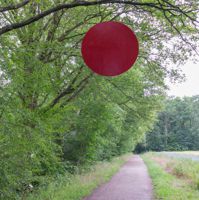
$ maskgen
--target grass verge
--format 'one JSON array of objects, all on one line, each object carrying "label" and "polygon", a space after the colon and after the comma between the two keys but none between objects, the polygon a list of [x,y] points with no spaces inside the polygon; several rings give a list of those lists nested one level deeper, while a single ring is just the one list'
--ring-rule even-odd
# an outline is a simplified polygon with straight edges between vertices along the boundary
[{"label": "grass verge", "polygon": [[70,175],[66,174],[64,177],[60,177],[59,179],[54,182],[49,184],[47,188],[42,189],[36,193],[31,194],[27,199],[28,200],[79,200],[88,195],[96,188],[103,183],[108,181],[120,168],[128,159],[132,154],[128,154],[113,159],[111,162],[101,162],[97,164],[93,167],[91,171],[84,174]]},{"label": "grass verge", "polygon": [[[152,179],[153,186],[154,190],[155,199],[162,200],[194,200],[199,199],[199,190],[196,189],[198,188],[193,187],[192,183],[185,177],[181,177],[181,178],[172,174],[172,170],[178,166],[176,165],[173,165],[172,169],[170,167],[170,170],[166,171],[160,164],[153,159],[154,154],[149,153],[147,154],[142,155],[142,157],[148,168],[149,173]],[[189,170],[194,171],[195,171],[195,169],[189,168]],[[180,163],[182,165],[178,165],[182,167],[183,163]],[[176,161],[172,161],[173,163]],[[186,169],[186,165],[185,163],[185,167]],[[179,164],[177,160],[176,162],[178,163]]]}]

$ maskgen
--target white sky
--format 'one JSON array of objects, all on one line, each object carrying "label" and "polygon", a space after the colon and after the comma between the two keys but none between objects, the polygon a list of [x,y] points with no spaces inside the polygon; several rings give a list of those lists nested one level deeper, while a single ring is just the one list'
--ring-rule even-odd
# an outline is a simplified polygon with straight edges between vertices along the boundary
[{"label": "white sky", "polygon": [[185,75],[186,77],[186,81],[182,83],[174,84],[170,83],[169,85],[171,90],[166,93],[170,96],[181,96],[179,97],[188,96],[199,95],[199,63],[195,64],[194,63],[190,61],[185,65],[180,67]]}]

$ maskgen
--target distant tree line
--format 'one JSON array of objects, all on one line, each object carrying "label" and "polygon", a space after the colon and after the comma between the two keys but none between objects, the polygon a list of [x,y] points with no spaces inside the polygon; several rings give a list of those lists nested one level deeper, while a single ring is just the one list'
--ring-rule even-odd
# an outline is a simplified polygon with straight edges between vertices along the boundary
[{"label": "distant tree line", "polygon": [[194,150],[199,150],[199,96],[192,96],[194,97],[175,98],[171,97],[165,101],[165,110],[159,114],[158,120],[154,127],[154,129],[147,134],[143,143],[137,146],[137,151],[141,151],[145,150],[150,151],[150,150],[155,151],[171,151]]}]

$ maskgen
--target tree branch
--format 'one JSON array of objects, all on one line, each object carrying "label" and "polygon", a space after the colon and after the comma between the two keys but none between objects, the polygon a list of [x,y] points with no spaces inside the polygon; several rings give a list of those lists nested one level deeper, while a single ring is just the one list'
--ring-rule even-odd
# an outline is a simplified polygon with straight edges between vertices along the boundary
[{"label": "tree branch", "polygon": [[74,90],[73,85],[76,81],[80,74],[81,74],[83,67],[81,67],[78,72],[77,74],[73,79],[66,89],[63,90],[52,102],[50,107],[54,107],[60,100],[62,98],[68,94],[71,94]]},{"label": "tree branch", "polygon": [[75,98],[85,87],[88,83],[89,79],[93,76],[93,73],[90,74],[83,79],[78,85],[77,88],[73,94],[67,99],[65,103],[61,105],[61,107],[65,105],[67,103]]},{"label": "tree branch", "polygon": [[30,0],[24,0],[23,2],[13,5],[6,6],[4,7],[0,7],[0,12],[4,12],[12,10],[15,10],[20,8],[24,6],[30,2]]},{"label": "tree branch", "polygon": [[61,4],[47,10],[30,18],[20,22],[11,24],[5,26],[0,29],[0,35],[1,35],[12,30],[20,28],[33,23],[51,14],[63,9],[69,9],[82,6],[89,6],[107,4],[123,4],[135,6],[146,6],[158,9],[159,10],[167,10],[167,8],[164,8],[160,7],[159,3],[147,2],[146,3],[140,2],[129,1],[121,0],[100,0],[96,1],[92,1],[90,2],[86,1],[82,1],[71,3],[65,4]]}]

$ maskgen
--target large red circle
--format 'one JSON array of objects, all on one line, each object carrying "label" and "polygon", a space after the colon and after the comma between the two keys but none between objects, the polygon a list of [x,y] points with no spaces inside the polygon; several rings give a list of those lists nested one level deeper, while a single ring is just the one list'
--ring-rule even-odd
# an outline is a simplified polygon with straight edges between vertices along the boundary
[{"label": "large red circle", "polygon": [[138,55],[139,47],[138,41],[133,31],[127,26],[121,23],[117,22],[110,21],[106,22],[99,23],[90,28],[83,39],[82,44],[82,54],[84,61],[88,67],[96,73],[101,75],[108,76],[115,76],[123,73],[129,69],[134,64],[136,60]]}]

